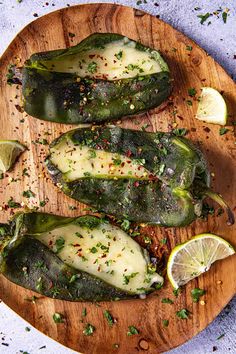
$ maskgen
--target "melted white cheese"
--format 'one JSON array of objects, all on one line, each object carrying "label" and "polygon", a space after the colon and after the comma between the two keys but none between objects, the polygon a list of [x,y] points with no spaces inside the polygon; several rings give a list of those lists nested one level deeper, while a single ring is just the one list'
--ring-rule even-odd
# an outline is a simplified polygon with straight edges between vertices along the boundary
[{"label": "melted white cheese", "polygon": [[50,149],[51,154],[50,159],[55,166],[63,173],[66,174],[66,178],[70,181],[85,177],[93,176],[103,178],[128,178],[149,179],[150,172],[141,165],[146,162],[143,160],[139,160],[131,159],[123,155],[107,152],[103,150],[93,150],[86,146],[76,146],[69,140],[62,140],[60,143]]},{"label": "melted white cheese", "polygon": [[[140,76],[148,75],[162,71],[159,62],[153,58],[152,52],[142,51],[135,48],[135,42],[122,40],[107,44],[107,45],[102,48],[87,51],[73,55],[73,54],[59,58],[55,60],[50,60],[50,62],[44,61],[42,64],[52,71],[60,72],[75,73],[81,78],[86,77],[99,78],[107,80],[115,80]],[[153,53],[160,55],[155,50]]]},{"label": "melted white cheese", "polygon": [[150,261],[147,252],[140,247],[133,239],[120,229],[114,226],[104,223],[92,230],[87,229],[75,224],[70,224],[36,236],[36,238],[43,243],[53,251],[56,252],[57,248],[56,243],[58,239],[64,240],[64,245],[57,254],[60,259],[67,264],[79,270],[84,271],[97,277],[118,288],[134,293],[141,294],[155,282],[162,282],[163,278],[156,273],[148,274],[148,264]]}]

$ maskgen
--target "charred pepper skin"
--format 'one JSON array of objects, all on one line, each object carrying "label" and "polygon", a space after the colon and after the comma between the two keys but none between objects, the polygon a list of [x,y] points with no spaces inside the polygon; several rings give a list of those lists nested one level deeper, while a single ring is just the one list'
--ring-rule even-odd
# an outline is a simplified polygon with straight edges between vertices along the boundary
[{"label": "charred pepper skin", "polygon": [[[62,135],[50,145],[54,148],[65,139],[71,141],[76,146],[87,146],[91,148],[124,155],[129,151],[130,160],[137,158],[142,159],[143,165],[151,174],[154,178],[150,180],[141,180],[133,178],[106,178],[86,177],[71,181],[52,163],[49,156],[46,161],[48,170],[55,183],[69,196],[108,214],[113,215],[118,218],[127,218],[135,222],[141,222],[163,226],[185,226],[189,224],[199,216],[203,197],[199,195],[193,196],[192,191],[197,180],[201,180],[207,186],[209,182],[209,175],[206,162],[201,152],[190,142],[186,139],[177,137],[169,133],[151,133],[113,127],[100,127],[96,128],[82,128],[74,130]],[[164,165],[164,169],[159,168]]]},{"label": "charred pepper skin", "polygon": [[234,215],[221,196],[209,189],[210,175],[205,158],[202,153],[192,142],[185,138],[176,136],[171,133],[158,132],[154,133],[119,128],[120,127],[91,127],[75,129],[62,135],[52,143],[50,147],[51,151],[61,145],[69,142],[72,146],[87,147],[99,151],[104,151],[125,156],[129,155],[130,160],[140,159],[144,168],[150,173],[151,178],[119,177],[93,175],[80,177],[72,180],[53,163],[51,154],[46,160],[47,168],[54,182],[65,194],[98,210],[119,218],[125,218],[138,223],[142,222],[155,225],[170,227],[176,227],[188,225],[201,215],[203,199],[207,196],[213,199],[227,211],[230,225],[234,223]]},{"label": "charred pepper skin", "polygon": [[75,46],[67,49],[34,54],[25,64],[22,71],[22,78],[24,102],[24,108],[27,113],[37,118],[50,121],[66,124],[91,123],[96,123],[120,119],[121,117],[137,114],[158,106],[167,99],[171,92],[172,88],[171,80],[169,70],[167,65],[161,57],[158,52],[134,41],[127,40],[135,44],[135,48],[142,52],[152,53],[160,65],[161,71],[156,73],[128,78],[113,80],[109,80],[90,77],[78,77],[78,73],[56,72],[45,66],[45,64],[55,60],[61,59],[65,60],[72,55],[78,55],[78,59],[82,52],[94,49],[98,49],[106,45],[120,40],[124,40],[125,37],[115,34],[94,34]]},{"label": "charred pepper skin", "polygon": [[[55,229],[55,228],[60,227],[74,223],[88,227],[92,230],[98,226],[101,221],[98,217],[88,215],[76,218],[71,218],[36,212],[29,212],[16,214],[10,224],[0,224],[0,272],[9,280],[17,284],[46,296],[58,299],[72,301],[108,301],[135,298],[139,296],[117,288],[90,274],[67,265],[54,253],[46,246],[33,236]],[[34,266],[38,263],[43,265],[39,267]],[[147,293],[154,290],[150,288]]]}]

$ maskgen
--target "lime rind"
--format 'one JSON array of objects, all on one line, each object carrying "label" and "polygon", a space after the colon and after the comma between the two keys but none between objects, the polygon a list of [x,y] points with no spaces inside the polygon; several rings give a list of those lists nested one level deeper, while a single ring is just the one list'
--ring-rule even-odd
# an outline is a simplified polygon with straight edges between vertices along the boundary
[{"label": "lime rind", "polygon": [[208,271],[213,263],[218,260],[223,259],[235,253],[235,251],[231,244],[226,241],[220,237],[216,235],[210,234],[201,234],[194,237],[190,240],[186,242],[175,247],[172,251],[168,261],[167,268],[167,274],[169,279],[171,283],[174,288],[178,288],[183,285],[207,271]]}]

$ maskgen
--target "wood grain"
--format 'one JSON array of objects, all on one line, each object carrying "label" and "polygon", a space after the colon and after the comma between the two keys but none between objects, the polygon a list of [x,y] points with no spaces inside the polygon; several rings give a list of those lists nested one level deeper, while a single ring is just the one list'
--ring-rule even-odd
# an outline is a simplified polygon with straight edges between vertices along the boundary
[{"label": "wood grain", "polygon": [[[22,64],[34,52],[67,47],[75,44],[95,32],[116,32],[142,42],[144,44],[161,50],[171,69],[175,87],[172,99],[168,103],[166,109],[154,109],[147,114],[124,120],[120,126],[141,129],[143,124],[149,123],[148,131],[160,130],[167,131],[174,122],[190,131],[188,137],[200,145],[208,158],[213,177],[214,188],[223,195],[235,211],[236,197],[235,171],[236,159],[235,133],[232,126],[226,135],[219,136],[219,126],[207,125],[194,119],[197,101],[188,96],[188,88],[194,87],[199,95],[201,86],[211,86],[223,92],[228,106],[231,119],[235,119],[236,105],[236,88],[234,82],[217,63],[192,41],[165,23],[156,18],[129,8],[110,4],[95,4],[70,7],[50,14],[38,19],[22,30],[11,44],[0,60],[0,139],[16,139],[27,144],[29,150],[23,154],[14,170],[0,184],[1,205],[5,210],[5,205],[11,196],[17,201],[22,202],[30,206],[38,206],[39,202],[48,198],[48,202],[42,210],[62,215],[75,216],[83,213],[84,205],[74,202],[59,191],[48,178],[43,162],[49,148],[36,142],[45,137],[49,142],[72,127],[38,120],[21,113],[17,109],[17,105],[21,105],[21,89],[6,84],[7,66],[11,63]],[[211,270],[186,286],[181,295],[175,300],[167,280],[163,289],[142,300],[95,304],[83,303],[72,303],[41,297],[34,303],[24,300],[34,294],[0,277],[0,296],[7,305],[38,329],[56,340],[69,347],[87,354],[121,353],[132,354],[136,352],[159,353],[177,346],[189,339],[208,325],[229,301],[236,291],[236,257],[234,256],[212,266]],[[173,229],[159,228],[145,228],[145,232],[152,236],[154,245],[162,238],[167,238],[167,253],[178,243],[186,240],[197,233],[208,231],[221,235],[235,246],[235,227],[226,226],[226,216],[210,217],[207,221],[199,220],[186,228]],[[190,292],[193,287],[204,288],[207,292],[204,306],[192,302]],[[111,329],[102,315],[107,308],[118,321]],[[92,337],[86,337],[83,333],[83,329],[87,321],[97,327]],[[191,313],[189,320],[181,320],[176,317],[176,311],[186,307]],[[61,312],[65,317],[65,323],[56,325],[52,319],[53,312]],[[128,337],[127,332],[129,324],[139,328],[140,334]],[[22,198],[22,191],[30,189],[36,194],[35,198]],[[5,222],[13,211],[8,208],[1,216],[1,222]],[[163,297],[169,297],[175,301],[174,305],[160,303]],[[169,328],[164,328],[162,322],[164,318],[169,320]],[[82,310],[85,306],[88,314],[82,321]],[[28,169],[29,176],[21,176],[24,168]],[[114,343],[120,344],[118,349],[113,348]],[[76,211],[69,209],[72,205],[77,207]],[[71,38],[68,32],[75,33],[75,37]],[[187,103],[188,99],[192,101],[192,107]],[[20,178],[15,183],[13,179]]]}]

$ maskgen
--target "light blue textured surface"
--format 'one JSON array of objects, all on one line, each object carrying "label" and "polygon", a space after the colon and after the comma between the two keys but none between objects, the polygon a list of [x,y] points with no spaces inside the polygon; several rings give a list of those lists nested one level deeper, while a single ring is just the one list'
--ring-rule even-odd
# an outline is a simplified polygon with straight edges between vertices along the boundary
[{"label": "light blue textured surface", "polygon": [[[235,0],[228,1],[184,0],[147,0],[147,3],[139,6],[136,5],[136,0],[119,0],[113,1],[115,3],[137,7],[158,16],[193,39],[218,61],[228,72],[235,80],[236,78],[236,43],[236,5]],[[31,354],[70,354],[75,353],[43,335],[29,325],[31,329],[29,332],[25,331],[27,323],[21,319],[3,304],[0,304],[0,354],[19,354],[25,351]],[[32,15],[36,13],[40,16],[44,14],[66,6],[83,3],[91,3],[99,1],[44,0],[24,0],[20,3],[15,0],[0,0],[0,55],[5,50],[18,31],[30,22],[36,18]],[[169,352],[169,354],[207,354],[212,353],[214,346],[217,353],[223,354],[228,353],[236,353],[236,298],[227,307],[209,327],[190,341],[182,346]],[[202,26],[197,15],[214,12],[221,7],[230,9],[226,25],[224,24],[221,16],[211,16]],[[216,339],[224,333],[224,337],[218,340]],[[10,346],[5,346],[1,344],[6,342]],[[113,2],[105,0],[99,2]],[[194,10],[197,6],[201,10]],[[38,349],[44,346],[47,348]],[[155,6],[156,2],[160,6]],[[207,24],[211,21],[210,25]]]}]

